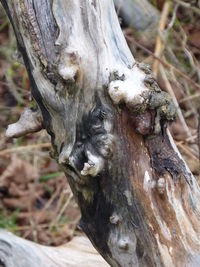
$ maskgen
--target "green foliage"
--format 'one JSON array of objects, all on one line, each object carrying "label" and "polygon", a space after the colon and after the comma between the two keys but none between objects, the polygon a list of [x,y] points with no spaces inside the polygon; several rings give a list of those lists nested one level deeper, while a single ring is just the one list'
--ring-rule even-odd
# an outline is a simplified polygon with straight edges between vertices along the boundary
[{"label": "green foliage", "polygon": [[150,0],[149,2],[154,6],[157,8],[157,0]]},{"label": "green foliage", "polygon": [[40,177],[39,181],[41,182],[45,182],[52,179],[62,175],[64,173],[60,172],[54,172],[56,173],[52,173],[46,174]]},{"label": "green foliage", "polygon": [[0,228],[1,228],[11,231],[15,233],[16,232],[17,224],[17,218],[19,211],[19,209],[17,209],[9,216],[8,217],[5,213],[5,209],[4,211],[3,209],[0,215]]}]

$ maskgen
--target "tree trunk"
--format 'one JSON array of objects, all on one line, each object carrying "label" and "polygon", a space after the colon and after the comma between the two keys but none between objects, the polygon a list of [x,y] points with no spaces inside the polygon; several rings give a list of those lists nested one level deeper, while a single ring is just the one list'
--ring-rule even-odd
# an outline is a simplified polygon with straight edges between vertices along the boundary
[{"label": "tree trunk", "polygon": [[167,129],[167,122],[174,120],[175,110],[170,97],[160,90],[148,66],[136,62],[130,52],[124,38],[111,0],[1,0],[13,25],[20,50],[29,73],[32,89],[32,94],[40,110],[25,111],[19,122],[8,128],[8,136],[16,136],[39,129],[43,126],[51,136],[53,148],[51,154],[58,162],[65,172],[82,214],[81,227],[99,252],[111,266],[140,266],[144,267],[163,266],[200,266],[200,209],[198,205],[200,193],[197,183],[181,157]]}]

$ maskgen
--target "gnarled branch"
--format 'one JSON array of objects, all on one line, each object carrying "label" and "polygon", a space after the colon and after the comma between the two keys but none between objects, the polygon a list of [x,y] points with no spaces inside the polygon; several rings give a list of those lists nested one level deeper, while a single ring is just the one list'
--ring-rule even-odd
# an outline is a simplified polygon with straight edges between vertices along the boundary
[{"label": "gnarled branch", "polygon": [[21,115],[21,116],[18,122],[14,123],[9,125],[7,130],[6,133],[6,137],[12,138],[17,137],[23,136],[26,134],[36,132],[41,130],[42,128],[42,118],[39,110],[37,108],[36,110],[34,109],[25,108],[25,109]]},{"label": "gnarled branch", "polygon": [[197,183],[176,148],[167,130],[167,123],[174,119],[175,111],[169,96],[160,90],[148,67],[135,61],[130,52],[123,35],[111,0],[50,0],[37,1],[33,0],[1,0],[12,22],[23,58],[28,70],[32,86],[32,94],[38,105],[42,116],[43,125],[47,131],[51,135],[55,158],[61,166],[65,173],[82,213],[81,226],[93,244],[111,266],[199,266],[200,239],[199,209],[200,192]]}]

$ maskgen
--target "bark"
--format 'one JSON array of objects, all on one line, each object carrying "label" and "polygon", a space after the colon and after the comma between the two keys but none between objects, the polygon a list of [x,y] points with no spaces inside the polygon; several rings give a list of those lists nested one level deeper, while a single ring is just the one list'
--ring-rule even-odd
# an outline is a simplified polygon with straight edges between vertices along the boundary
[{"label": "bark", "polygon": [[[99,252],[111,266],[200,266],[200,226],[199,221],[200,209],[198,205],[200,193],[197,183],[181,157],[167,129],[167,123],[173,120],[175,116],[174,106],[168,95],[160,90],[148,66],[136,62],[130,52],[124,38],[111,0],[41,0],[1,0],[9,16],[15,31],[19,47],[29,74],[32,87],[32,94],[37,103],[42,119],[42,125],[50,135],[52,140],[52,155],[58,162],[64,171],[81,211],[81,227]],[[36,129],[31,126],[30,132]]]}]

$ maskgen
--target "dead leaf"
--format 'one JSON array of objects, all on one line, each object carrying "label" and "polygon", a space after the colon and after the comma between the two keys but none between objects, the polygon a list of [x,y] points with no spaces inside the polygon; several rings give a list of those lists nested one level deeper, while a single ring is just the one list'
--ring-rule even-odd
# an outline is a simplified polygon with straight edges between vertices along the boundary
[{"label": "dead leaf", "polygon": [[38,171],[28,162],[19,158],[18,156],[14,155],[13,154],[11,161],[11,162],[7,168],[0,177],[0,187],[4,187],[8,188],[9,187],[11,182],[15,182],[16,184],[25,183],[32,181],[38,177]]},{"label": "dead leaf", "polygon": [[189,35],[189,40],[190,44],[199,49],[200,49],[200,29],[197,30],[193,32]]}]

